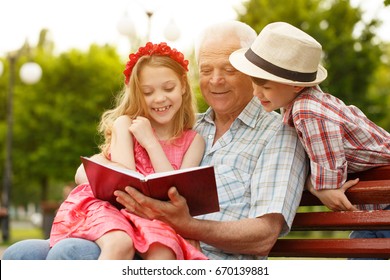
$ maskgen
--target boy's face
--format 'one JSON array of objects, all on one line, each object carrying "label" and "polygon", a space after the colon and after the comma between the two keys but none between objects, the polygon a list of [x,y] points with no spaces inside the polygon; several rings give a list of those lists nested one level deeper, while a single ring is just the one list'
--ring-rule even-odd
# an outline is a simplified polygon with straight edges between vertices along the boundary
[{"label": "boy's face", "polygon": [[287,85],[271,81],[254,78],[252,78],[253,86],[254,88],[253,95],[257,97],[266,111],[269,112],[285,107],[292,102],[303,88],[302,87]]}]

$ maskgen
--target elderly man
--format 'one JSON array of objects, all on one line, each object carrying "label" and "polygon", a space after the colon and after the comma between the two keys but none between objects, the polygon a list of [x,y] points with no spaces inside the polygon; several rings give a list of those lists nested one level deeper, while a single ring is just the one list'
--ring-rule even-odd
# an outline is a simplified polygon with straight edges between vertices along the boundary
[{"label": "elderly man", "polygon": [[[173,187],[169,192],[170,202],[164,202],[148,198],[130,187],[124,192],[117,192],[118,199],[129,211],[141,216],[153,219],[159,219],[169,224],[181,235],[186,238],[200,241],[203,252],[211,259],[265,259],[278,237],[288,233],[298,207],[307,173],[307,158],[294,130],[282,125],[279,114],[265,112],[257,98],[253,98],[253,89],[251,79],[233,68],[229,61],[229,55],[236,50],[250,45],[256,37],[256,32],[247,25],[236,21],[229,21],[210,26],[201,34],[195,49],[199,67],[200,85],[202,95],[210,107],[205,113],[200,115],[195,129],[206,139],[206,150],[201,165],[214,165],[220,203],[220,212],[191,218],[184,198]],[[65,239],[49,250],[47,241],[23,241],[8,249],[4,257],[10,259],[28,258],[33,259],[96,259],[99,255],[99,247],[93,242],[80,239]],[[76,177],[81,181],[85,180],[82,169]],[[35,249],[38,253],[32,253],[28,246]]]}]

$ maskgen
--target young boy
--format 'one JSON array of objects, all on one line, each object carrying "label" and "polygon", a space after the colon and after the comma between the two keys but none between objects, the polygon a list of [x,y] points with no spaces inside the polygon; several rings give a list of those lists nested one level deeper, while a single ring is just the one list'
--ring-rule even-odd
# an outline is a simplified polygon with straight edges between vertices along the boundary
[{"label": "young boy", "polygon": [[[287,23],[281,22],[276,22],[268,25],[263,29],[249,49],[241,49],[231,54],[230,61],[233,66],[240,71],[252,77],[254,92],[266,111],[270,112],[277,109],[281,109],[283,116],[283,124],[295,127],[299,137],[310,159],[311,172],[307,185],[310,191],[315,195],[329,208],[335,211],[339,210],[356,210],[357,208],[350,203],[344,193],[350,187],[357,183],[359,179],[346,182],[347,173],[353,173],[384,165],[390,165],[390,134],[386,131],[372,122],[356,106],[347,106],[339,99],[323,92],[318,85],[327,78],[327,71],[320,63],[322,47],[315,39],[299,29]],[[354,232],[351,237],[390,237],[390,231],[377,231],[375,232]],[[359,209],[390,209],[387,205],[359,205]]]}]

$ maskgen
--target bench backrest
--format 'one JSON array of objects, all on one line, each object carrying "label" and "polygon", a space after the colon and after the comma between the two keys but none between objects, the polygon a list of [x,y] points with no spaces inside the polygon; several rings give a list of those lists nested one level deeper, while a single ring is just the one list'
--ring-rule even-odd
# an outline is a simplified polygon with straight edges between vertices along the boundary
[{"label": "bench backrest", "polygon": [[[347,258],[351,257],[370,258],[390,258],[390,238],[356,239],[327,237],[311,239],[293,238],[293,234],[289,234],[286,238],[279,239],[273,248],[269,256],[272,257],[304,257],[327,258]],[[390,211],[383,210],[367,211],[347,211],[333,212],[326,209],[318,199],[307,191],[304,191],[300,205],[300,209],[306,209],[306,213],[299,210],[294,220],[291,231],[343,231],[362,230],[366,229],[371,230],[390,230]],[[354,204],[390,204],[390,166],[385,166],[358,173],[352,174],[348,179],[359,178],[359,183],[355,186],[351,187],[346,193],[349,200]],[[321,207],[311,207],[310,211],[307,211],[308,206],[323,206]]]}]

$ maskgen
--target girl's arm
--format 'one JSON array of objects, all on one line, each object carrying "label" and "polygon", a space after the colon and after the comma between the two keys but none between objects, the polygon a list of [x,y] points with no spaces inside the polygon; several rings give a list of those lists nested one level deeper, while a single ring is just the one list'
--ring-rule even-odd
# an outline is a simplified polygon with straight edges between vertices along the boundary
[{"label": "girl's arm", "polygon": [[[152,164],[155,172],[161,172],[174,170],[165,153],[154,133],[149,120],[143,117],[137,117],[134,121],[133,119],[129,129],[133,134],[136,138],[139,143],[144,147],[148,154]],[[181,169],[184,168],[198,166],[203,156],[205,145],[203,138],[198,134],[197,134],[194,139],[187,151],[184,157],[182,162]]]},{"label": "girl's arm", "polygon": [[182,166],[181,164],[181,169],[190,167],[199,166],[201,161],[202,160],[205,148],[205,142],[202,136],[198,134],[197,134],[194,139],[187,151],[183,159]]},{"label": "girl's arm", "polygon": [[149,120],[147,118],[138,116],[137,118],[132,120],[129,130],[146,151],[148,154],[155,172],[161,172],[174,170],[158,140],[154,133],[154,132]]},{"label": "girl's arm", "polygon": [[[81,164],[78,168],[75,175],[75,183],[78,185],[85,183],[88,183],[88,178],[87,178],[85,170],[83,164]],[[90,157],[90,158],[103,164],[109,164],[110,162],[104,155],[100,153],[101,154],[96,154]]]},{"label": "girl's arm", "polygon": [[[105,157],[101,153],[90,157],[104,164],[118,164],[123,167],[135,170],[135,165],[133,153],[133,142],[131,134],[129,131],[129,127],[131,124],[131,119],[127,116],[124,115],[117,118],[114,122],[112,132],[112,137],[110,145],[111,161]],[[88,180],[82,163],[76,171],[75,180],[76,184],[88,183]]]},{"label": "girl's arm", "polygon": [[133,149],[133,141],[132,136],[129,130],[130,124],[131,126],[132,120],[127,116],[124,115],[117,118],[114,122],[112,133],[111,144],[110,142],[111,161],[118,163],[131,170],[135,170],[135,162],[133,154],[134,154]]}]

